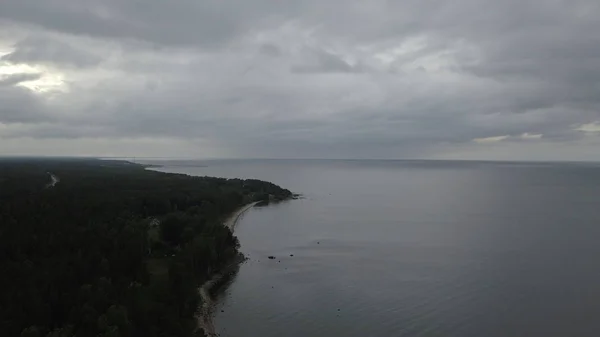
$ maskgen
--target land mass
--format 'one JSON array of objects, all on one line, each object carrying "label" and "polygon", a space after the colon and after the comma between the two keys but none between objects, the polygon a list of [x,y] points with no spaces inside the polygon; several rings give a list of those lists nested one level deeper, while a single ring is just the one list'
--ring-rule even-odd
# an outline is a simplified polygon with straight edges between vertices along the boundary
[{"label": "land mass", "polygon": [[[84,336],[105,337],[202,336],[204,331],[197,329],[197,310],[205,305],[197,289],[240,257],[238,240],[231,232],[238,217],[251,205],[280,201],[294,197],[290,191],[265,181],[188,176],[151,171],[140,165],[120,161],[60,159],[0,159],[0,264],[6,277],[0,278],[0,329],[6,336],[37,337],[61,337]],[[48,174],[51,174],[52,188],[48,188]]]}]

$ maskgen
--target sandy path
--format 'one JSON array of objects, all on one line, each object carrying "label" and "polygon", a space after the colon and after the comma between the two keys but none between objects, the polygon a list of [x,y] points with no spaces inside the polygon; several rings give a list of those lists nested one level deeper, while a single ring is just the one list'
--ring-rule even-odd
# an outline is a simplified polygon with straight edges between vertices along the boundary
[{"label": "sandy path", "polygon": [[[222,279],[225,275],[224,273],[220,273],[214,275],[211,279],[203,284],[199,289],[199,293],[202,299],[202,305],[200,308],[198,318],[198,326],[203,329],[205,334],[209,337],[213,337],[217,336],[213,321],[213,309],[215,304],[210,294],[210,290],[214,285],[216,283]],[[253,202],[242,207],[229,216],[230,217],[224,221],[223,225],[229,228],[233,232],[235,226],[242,215],[251,208],[255,206],[259,202]],[[229,269],[227,266],[225,270]]]},{"label": "sandy path", "polygon": [[53,174],[48,172],[49,176],[50,174],[51,182],[46,185],[46,188],[50,188],[55,186],[61,180],[58,177]]}]

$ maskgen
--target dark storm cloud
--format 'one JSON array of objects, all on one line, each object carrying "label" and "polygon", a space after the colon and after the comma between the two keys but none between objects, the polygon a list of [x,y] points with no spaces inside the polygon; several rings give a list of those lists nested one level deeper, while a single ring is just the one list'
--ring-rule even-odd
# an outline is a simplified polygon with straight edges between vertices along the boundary
[{"label": "dark storm cloud", "polygon": [[0,77],[0,88],[5,87],[11,87],[20,83],[39,79],[41,76],[40,74],[28,73],[20,73],[22,74],[7,75],[9,76]]},{"label": "dark storm cloud", "polygon": [[264,0],[254,1],[223,1],[207,0],[193,1],[185,0],[163,1],[111,0],[95,1],[49,0],[45,1],[30,0],[4,1],[0,4],[0,17],[8,20],[23,22],[66,33],[72,33],[91,36],[122,39],[132,38],[148,41],[158,45],[205,46],[217,46],[250,29],[258,29],[269,25],[269,10],[287,12],[286,6],[293,2],[273,2]]},{"label": "dark storm cloud", "polygon": [[[0,60],[9,65],[31,65],[41,75],[13,75],[0,79],[0,94],[6,103],[0,110],[0,123],[29,122],[28,137],[162,137],[182,139],[202,139],[227,148],[233,155],[254,156],[433,157],[450,151],[478,151],[492,144],[520,144],[521,148],[570,143],[594,147],[595,128],[582,132],[579,127],[600,120],[600,2],[592,0],[558,1],[531,0],[481,1],[406,0],[248,1],[184,0],[162,1],[111,0],[24,0],[0,2],[0,27],[11,27],[10,33],[0,33],[0,50],[8,48]],[[64,77],[60,96],[28,92],[20,83],[35,80],[45,81]],[[54,123],[35,126],[36,117],[53,118]],[[485,151],[493,158],[493,147]]]},{"label": "dark storm cloud", "polygon": [[333,53],[322,50],[310,51],[310,54],[304,62],[304,64],[293,65],[291,68],[292,72],[301,73],[350,73],[363,71],[361,65],[351,65]]},{"label": "dark storm cloud", "polygon": [[28,89],[23,88],[16,85],[22,82],[33,80],[40,77],[36,74],[19,74],[2,78],[0,76],[0,124],[15,123],[39,123],[47,121],[51,119],[46,112],[45,108],[35,95],[31,93]]},{"label": "dark storm cloud", "polygon": [[101,57],[84,52],[73,47],[66,43],[48,38],[30,36],[18,42],[14,45],[14,51],[4,56],[0,57],[0,61],[4,61],[17,64],[33,64],[46,63],[74,67],[87,67],[97,65],[102,61]]}]

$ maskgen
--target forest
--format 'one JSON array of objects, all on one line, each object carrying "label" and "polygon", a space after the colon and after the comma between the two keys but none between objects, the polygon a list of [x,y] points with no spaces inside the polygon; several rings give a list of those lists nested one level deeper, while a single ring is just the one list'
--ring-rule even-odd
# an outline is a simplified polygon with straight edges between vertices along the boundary
[{"label": "forest", "polygon": [[249,202],[260,201],[266,203],[289,199],[293,195],[290,191],[265,181],[188,176],[156,172],[130,162],[89,159],[6,159],[0,159],[0,329],[1,336],[40,337],[150,337],[204,336],[196,327],[196,311],[200,304],[197,287],[215,272],[239,257],[239,242],[221,223],[230,213]]}]

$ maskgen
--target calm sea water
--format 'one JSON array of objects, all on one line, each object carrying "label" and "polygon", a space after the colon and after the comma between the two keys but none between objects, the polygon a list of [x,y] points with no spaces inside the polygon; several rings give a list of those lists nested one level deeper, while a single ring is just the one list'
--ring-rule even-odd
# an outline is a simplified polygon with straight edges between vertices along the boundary
[{"label": "calm sea water", "polygon": [[[542,164],[424,161],[252,161],[220,161],[166,162],[161,170],[196,175],[255,178],[271,181],[303,195],[305,199],[252,210],[245,214],[236,229],[243,251],[250,259],[241,269],[221,300],[216,319],[217,325],[223,337],[390,336],[505,337],[600,336],[600,166],[592,164]],[[266,259],[270,255],[277,256],[276,260]]]}]

